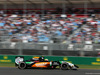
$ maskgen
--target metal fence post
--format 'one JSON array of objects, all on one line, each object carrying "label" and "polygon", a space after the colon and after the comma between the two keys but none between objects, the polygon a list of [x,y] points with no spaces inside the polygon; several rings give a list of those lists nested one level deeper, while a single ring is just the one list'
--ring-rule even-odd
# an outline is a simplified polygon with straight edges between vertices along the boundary
[{"label": "metal fence post", "polygon": [[87,1],[89,0],[84,0],[84,15],[87,15],[88,11],[87,13],[88,9],[87,11],[88,5]]},{"label": "metal fence post", "polygon": [[22,48],[22,44],[20,40],[19,44],[18,53],[18,55],[23,55]]},{"label": "metal fence post", "polygon": [[45,14],[45,12],[44,7],[45,9],[45,4],[43,2],[41,5],[41,15],[42,19]]},{"label": "metal fence post", "polygon": [[80,55],[81,56],[85,56],[84,48],[84,44],[82,44],[83,46],[82,50],[79,51]]},{"label": "metal fence post", "polygon": [[7,0],[6,0],[3,7],[4,9],[4,14],[8,13],[7,12]]},{"label": "metal fence post", "polygon": [[52,46],[52,44],[49,44],[48,55],[52,56],[50,55],[52,55],[52,49],[53,51]]}]

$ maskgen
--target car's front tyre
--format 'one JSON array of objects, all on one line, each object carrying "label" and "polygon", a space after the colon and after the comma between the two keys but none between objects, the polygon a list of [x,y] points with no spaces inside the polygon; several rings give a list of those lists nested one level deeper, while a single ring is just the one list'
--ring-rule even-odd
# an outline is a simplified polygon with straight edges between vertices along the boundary
[{"label": "car's front tyre", "polygon": [[60,67],[61,70],[68,70],[69,66],[67,63],[62,63]]}]

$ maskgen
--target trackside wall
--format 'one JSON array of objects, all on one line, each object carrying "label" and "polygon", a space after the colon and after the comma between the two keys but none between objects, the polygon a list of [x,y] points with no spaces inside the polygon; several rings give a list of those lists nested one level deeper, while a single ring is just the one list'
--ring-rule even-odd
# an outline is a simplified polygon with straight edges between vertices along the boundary
[{"label": "trackside wall", "polygon": [[[70,62],[74,64],[83,65],[100,65],[100,57],[78,57],[64,56],[43,56],[48,59],[50,60],[48,61],[65,61]],[[14,63],[15,61],[15,59],[16,55],[0,55],[0,63]],[[37,57],[37,55],[35,56],[36,55],[32,56],[24,56],[24,59],[27,60],[33,58],[33,57]]]}]

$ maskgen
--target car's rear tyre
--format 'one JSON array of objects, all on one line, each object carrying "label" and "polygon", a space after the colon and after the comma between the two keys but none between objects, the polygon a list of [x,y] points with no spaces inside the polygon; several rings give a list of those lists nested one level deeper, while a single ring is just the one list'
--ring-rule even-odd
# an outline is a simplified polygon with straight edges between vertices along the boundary
[{"label": "car's rear tyre", "polygon": [[21,62],[18,67],[20,69],[25,69],[26,67],[26,66],[25,62]]},{"label": "car's rear tyre", "polygon": [[62,63],[60,67],[61,70],[68,70],[69,66],[67,63]]}]

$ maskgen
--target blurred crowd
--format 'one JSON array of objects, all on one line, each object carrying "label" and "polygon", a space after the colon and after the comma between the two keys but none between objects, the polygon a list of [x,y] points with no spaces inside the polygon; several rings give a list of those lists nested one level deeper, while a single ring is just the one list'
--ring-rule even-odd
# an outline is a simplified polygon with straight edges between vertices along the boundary
[{"label": "blurred crowd", "polygon": [[100,19],[94,18],[87,18],[86,21],[87,21],[86,26],[85,24],[83,28],[82,26],[82,29],[74,35],[72,39],[72,43],[83,43],[83,42],[87,44],[91,44],[95,43],[96,44],[100,44]]},{"label": "blurred crowd", "polygon": [[[76,17],[75,16],[75,11],[82,11],[77,9],[76,9],[72,8],[74,9],[66,9],[67,12],[73,15],[70,17],[63,15],[63,17],[61,16],[53,16],[51,12],[47,11],[50,14],[43,15],[39,15],[40,13],[37,14],[37,12],[27,12],[24,15],[22,11],[8,11],[6,12],[10,14],[4,14],[4,11],[0,11],[0,36],[2,36],[4,35],[12,37],[11,40],[12,41],[16,41],[29,42],[47,42],[51,41],[51,38],[54,42],[55,40],[59,41],[59,38],[58,40],[53,37],[60,37],[62,39],[63,37],[66,38],[63,42],[64,43],[66,43],[68,37],[73,34],[74,31],[77,31],[71,38],[71,43],[84,43],[88,44],[95,43],[100,44],[100,19],[95,17],[95,14],[90,17],[88,16],[87,18],[81,17],[80,18]],[[59,15],[62,10],[61,8],[56,8],[55,12],[56,11]],[[88,13],[93,14],[94,10],[88,10]],[[78,31],[76,30],[80,29],[80,31]],[[83,9],[82,13],[84,11]]]},{"label": "blurred crowd", "polygon": [[6,34],[10,36],[13,36],[12,40],[13,39],[18,39],[23,41],[24,42],[46,42],[50,41],[50,38],[55,36],[57,37],[61,36],[65,36],[66,38],[76,30],[82,26],[84,20],[82,19],[71,17],[73,18],[60,18],[56,17],[56,19],[53,19],[53,16],[49,15],[46,16],[41,18],[41,16],[37,14],[32,15],[28,14],[30,15],[8,15],[10,16],[5,15],[7,16],[3,15],[5,16],[1,15],[0,18],[0,31],[2,31],[0,35]]}]

